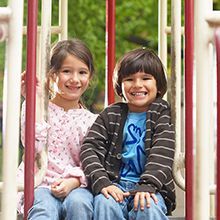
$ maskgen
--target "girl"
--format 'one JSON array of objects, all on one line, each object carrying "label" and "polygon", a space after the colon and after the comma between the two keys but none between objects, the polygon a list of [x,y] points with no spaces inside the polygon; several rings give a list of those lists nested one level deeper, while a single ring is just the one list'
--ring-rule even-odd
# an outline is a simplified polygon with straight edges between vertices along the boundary
[{"label": "girl", "polygon": [[[149,220],[167,220],[167,214],[174,210],[175,206],[175,192],[174,183],[172,175],[172,166],[175,152],[174,127],[171,121],[170,108],[167,102],[162,98],[167,89],[167,83],[163,66],[159,58],[153,51],[141,48],[129,52],[123,56],[116,66],[114,76],[114,85],[116,93],[123,99],[123,102],[116,103],[108,107],[102,111],[93,125],[83,143],[80,156],[83,168],[88,180],[91,191],[95,195],[94,200],[94,219],[99,220],[103,219],[107,220],[118,219],[140,220],[144,219]],[[84,198],[88,192],[84,190]]]},{"label": "girl", "polygon": [[[79,154],[81,143],[89,128],[95,120],[96,116],[86,109],[84,107],[80,99],[82,95],[86,90],[93,75],[94,71],[93,59],[90,51],[84,43],[76,38],[72,40],[66,40],[58,42],[53,48],[50,63],[50,68],[47,81],[47,88],[55,88],[48,106],[48,121],[36,125],[36,154],[42,151],[42,148],[46,143],[47,138],[48,162],[46,173],[40,185],[35,189],[34,196],[34,203],[28,214],[28,219],[41,220],[78,219],[82,216],[79,209],[75,205],[77,199],[74,195],[74,189],[87,186],[84,174],[80,166]],[[25,109],[23,104],[21,119],[21,138],[24,146],[24,137]],[[18,208],[19,212],[23,212],[23,193],[19,193],[19,203]],[[19,165],[18,176],[23,178],[24,168],[24,162]]]}]

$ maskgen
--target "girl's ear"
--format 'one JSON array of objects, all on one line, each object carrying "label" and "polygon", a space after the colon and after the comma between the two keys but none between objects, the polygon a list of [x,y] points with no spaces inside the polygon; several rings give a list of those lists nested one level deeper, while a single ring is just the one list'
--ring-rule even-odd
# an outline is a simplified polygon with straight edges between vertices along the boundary
[{"label": "girl's ear", "polygon": [[57,74],[55,72],[50,74],[50,78],[51,78],[53,82],[56,82]]}]

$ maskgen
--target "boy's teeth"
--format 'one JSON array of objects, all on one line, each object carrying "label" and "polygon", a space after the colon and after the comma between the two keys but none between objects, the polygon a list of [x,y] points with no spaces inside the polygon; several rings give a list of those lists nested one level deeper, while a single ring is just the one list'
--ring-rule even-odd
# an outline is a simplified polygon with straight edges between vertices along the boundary
[{"label": "boy's teeth", "polygon": [[132,95],[137,96],[143,96],[147,94],[144,92],[138,92],[136,93],[132,93]]}]

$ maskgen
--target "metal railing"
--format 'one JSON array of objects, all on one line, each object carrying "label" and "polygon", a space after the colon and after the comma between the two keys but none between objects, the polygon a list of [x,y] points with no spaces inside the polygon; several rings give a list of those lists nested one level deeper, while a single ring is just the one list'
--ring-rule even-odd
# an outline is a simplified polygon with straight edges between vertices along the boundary
[{"label": "metal railing", "polygon": [[[6,41],[6,62],[4,78],[3,118],[3,182],[0,182],[0,191],[2,191],[2,210],[1,217],[5,220],[12,220],[17,218],[17,213],[16,209],[17,205],[17,190],[20,191],[25,190],[24,183],[16,183],[16,173],[18,161],[19,131],[20,119],[20,90],[22,49],[22,34],[27,34],[28,28],[23,26],[23,1],[10,0],[8,7],[0,7],[0,41]],[[67,21],[68,13],[68,0],[59,0],[59,26],[51,26],[51,16],[52,0],[42,0],[42,25],[37,28],[37,34],[36,34],[38,58],[37,59],[37,67],[40,71],[41,75],[38,76],[42,84],[44,84],[47,69],[50,47],[50,38],[51,34],[58,34],[60,39],[67,39],[68,19]],[[44,98],[46,94],[43,93],[43,97],[37,100],[38,105],[36,119],[40,120],[47,117],[47,103]],[[42,169],[35,175],[34,183],[36,187],[41,181],[43,177],[45,168],[47,164],[47,156],[45,151],[42,151],[41,160]],[[30,182],[34,177],[29,178],[27,173],[27,181],[26,185],[30,186]],[[33,193],[26,193],[32,202],[33,200]],[[28,168],[30,168],[29,164],[31,160],[26,160]],[[33,192],[33,186],[28,190]],[[30,119],[30,116],[26,121],[27,124]],[[25,156],[30,152],[29,149]],[[29,53],[29,57],[33,55]],[[28,130],[33,133],[33,130]],[[27,99],[27,105],[29,105],[28,101]]]}]

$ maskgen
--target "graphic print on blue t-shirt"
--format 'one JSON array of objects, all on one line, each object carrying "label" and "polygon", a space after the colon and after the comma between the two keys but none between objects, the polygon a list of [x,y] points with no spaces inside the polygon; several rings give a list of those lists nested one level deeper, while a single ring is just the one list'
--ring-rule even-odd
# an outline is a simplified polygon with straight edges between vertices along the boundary
[{"label": "graphic print on blue t-shirt", "polygon": [[134,182],[138,182],[141,174],[143,173],[143,171],[146,159],[145,148],[146,125],[146,112],[142,113],[135,113],[131,112],[133,113],[129,113],[126,121],[123,133],[123,144],[122,161],[122,165],[121,169],[120,174],[122,180],[126,180]]}]

